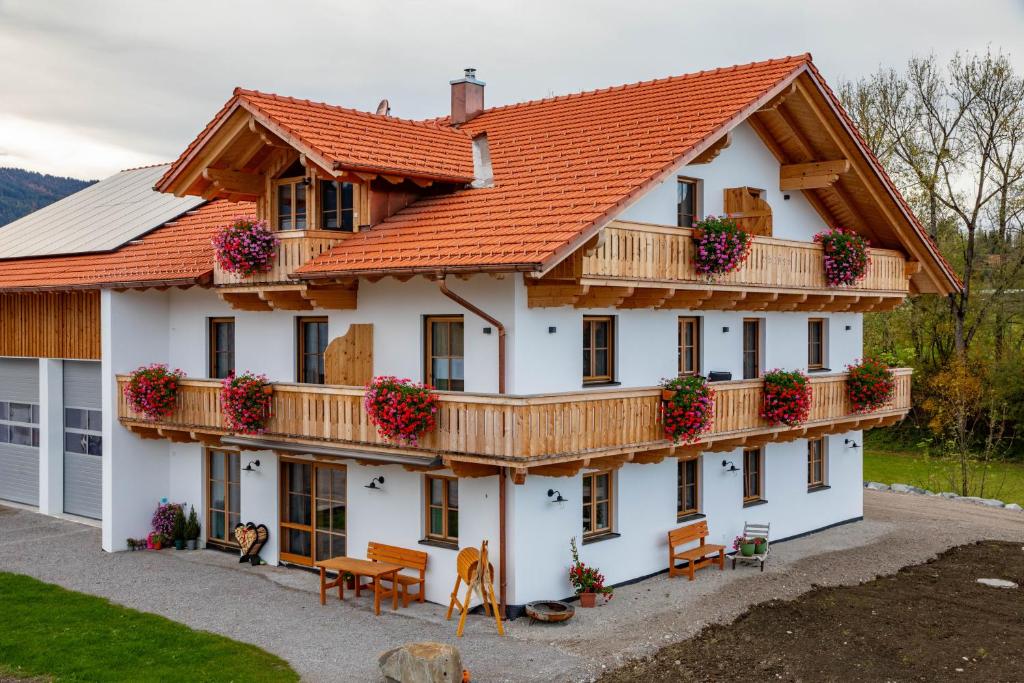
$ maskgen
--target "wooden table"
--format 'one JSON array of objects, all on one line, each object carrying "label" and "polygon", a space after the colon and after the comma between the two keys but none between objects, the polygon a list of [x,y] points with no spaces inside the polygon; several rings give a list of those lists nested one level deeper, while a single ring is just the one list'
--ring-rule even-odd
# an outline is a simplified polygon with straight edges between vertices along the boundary
[{"label": "wooden table", "polygon": [[[381,597],[392,597],[392,609],[397,611],[398,603],[398,588],[397,573],[402,567],[398,565],[347,557],[335,557],[314,563],[320,570],[320,601],[322,605],[326,604],[326,593],[329,588],[337,587],[339,600],[344,600],[344,577],[346,572],[354,576],[356,586],[355,590],[358,597],[360,590],[360,576],[373,577],[374,601],[375,614],[380,615],[380,603]],[[326,570],[333,570],[339,572],[336,580],[328,583],[326,575]],[[391,591],[384,591],[381,586],[381,579],[390,580],[391,584]]]}]

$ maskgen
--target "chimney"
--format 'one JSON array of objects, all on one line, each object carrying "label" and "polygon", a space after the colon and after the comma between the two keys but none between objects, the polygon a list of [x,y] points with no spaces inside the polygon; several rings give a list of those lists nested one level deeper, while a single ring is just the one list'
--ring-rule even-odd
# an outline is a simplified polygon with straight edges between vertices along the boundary
[{"label": "chimney", "polygon": [[450,82],[451,88],[451,121],[455,126],[470,120],[482,112],[484,105],[484,91],[485,83],[476,79],[476,68],[466,68],[464,77]]}]

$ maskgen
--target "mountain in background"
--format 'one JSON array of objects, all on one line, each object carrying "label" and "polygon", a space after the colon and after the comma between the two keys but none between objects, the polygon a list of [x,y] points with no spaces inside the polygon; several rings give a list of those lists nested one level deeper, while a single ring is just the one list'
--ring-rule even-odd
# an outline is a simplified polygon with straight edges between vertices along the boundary
[{"label": "mountain in background", "polygon": [[8,168],[0,167],[0,226],[4,225],[80,190],[96,182],[43,174],[16,168]]}]

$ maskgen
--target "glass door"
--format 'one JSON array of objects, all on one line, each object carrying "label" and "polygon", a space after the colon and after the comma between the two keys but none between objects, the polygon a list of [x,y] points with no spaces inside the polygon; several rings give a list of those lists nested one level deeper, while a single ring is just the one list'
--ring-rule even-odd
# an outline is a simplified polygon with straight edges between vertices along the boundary
[{"label": "glass door", "polygon": [[316,561],[346,554],[347,473],[344,466],[296,461],[281,461],[281,514],[280,531],[282,560],[298,564],[311,565]]}]

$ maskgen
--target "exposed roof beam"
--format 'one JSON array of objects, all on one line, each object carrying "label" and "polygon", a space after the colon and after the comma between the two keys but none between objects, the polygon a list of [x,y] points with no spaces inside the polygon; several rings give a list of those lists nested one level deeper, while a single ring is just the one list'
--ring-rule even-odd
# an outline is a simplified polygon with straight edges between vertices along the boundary
[{"label": "exposed roof beam", "polygon": [[265,178],[261,175],[222,169],[207,168],[203,172],[203,176],[215,184],[222,190],[234,193],[259,196],[263,193]]},{"label": "exposed roof beam", "polygon": [[835,183],[841,174],[847,173],[850,169],[850,162],[846,158],[841,160],[790,164],[783,164],[780,168],[780,190],[782,191],[810,189],[828,187]]}]

